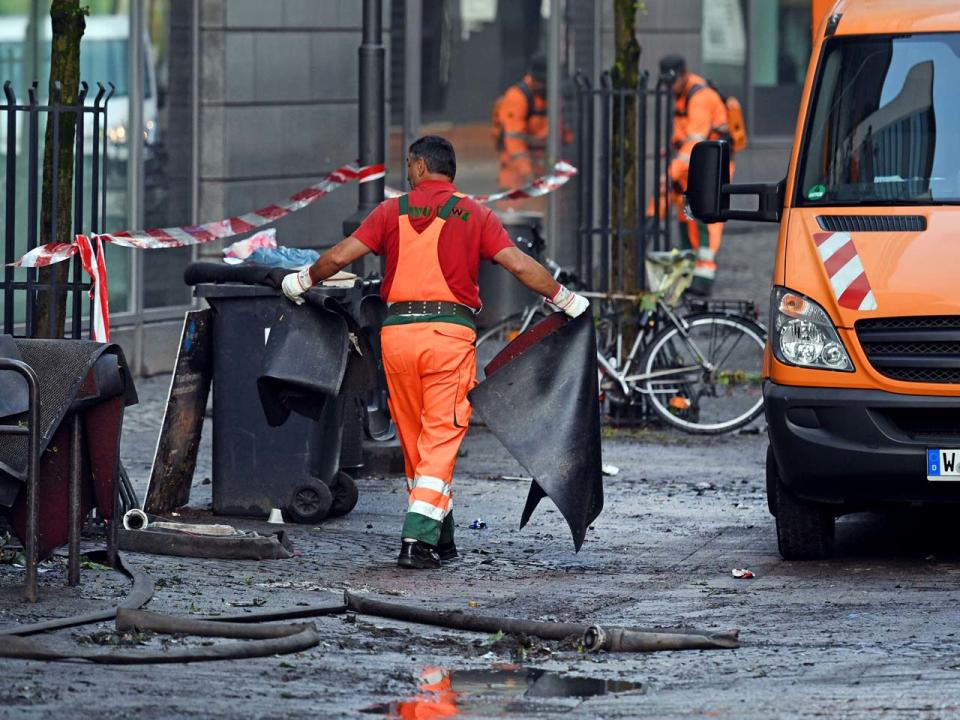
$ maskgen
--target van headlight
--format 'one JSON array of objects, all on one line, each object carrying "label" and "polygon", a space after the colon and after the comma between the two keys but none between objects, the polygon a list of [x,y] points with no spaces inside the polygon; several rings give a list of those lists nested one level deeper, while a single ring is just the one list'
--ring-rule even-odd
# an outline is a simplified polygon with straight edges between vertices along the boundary
[{"label": "van headlight", "polygon": [[789,365],[850,372],[854,371],[854,367],[833,323],[822,307],[805,296],[782,287],[774,287],[771,296],[771,319],[774,330],[771,339],[774,354],[779,361]]}]

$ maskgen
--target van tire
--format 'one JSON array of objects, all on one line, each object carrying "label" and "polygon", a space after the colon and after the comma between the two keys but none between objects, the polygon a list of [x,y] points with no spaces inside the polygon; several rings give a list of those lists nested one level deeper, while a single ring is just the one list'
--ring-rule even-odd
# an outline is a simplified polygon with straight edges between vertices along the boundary
[{"label": "van tire", "polygon": [[[772,504],[776,512],[776,526],[779,552],[784,560],[821,560],[829,557],[832,553],[836,519],[834,513],[818,504],[798,499],[786,488],[777,475],[771,483],[768,475],[768,493],[773,485],[774,490]],[[776,474],[776,466],[774,461],[773,469]],[[772,457],[772,453],[768,453],[768,459]],[[769,494],[768,504],[772,503]]]}]

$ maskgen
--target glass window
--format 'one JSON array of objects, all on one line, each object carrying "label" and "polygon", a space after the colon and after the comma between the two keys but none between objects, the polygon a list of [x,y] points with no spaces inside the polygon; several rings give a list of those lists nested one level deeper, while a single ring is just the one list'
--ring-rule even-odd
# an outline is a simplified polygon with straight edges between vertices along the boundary
[{"label": "glass window", "polygon": [[[743,0],[711,0],[703,4],[702,48],[703,75],[716,85],[721,92],[738,98],[742,105],[747,104],[746,81],[746,69],[747,47],[745,16]],[[700,71],[696,68],[691,68],[696,72]]]},{"label": "glass window", "polygon": [[747,130],[758,135],[792,135],[795,129],[804,80],[811,49],[812,19],[811,0],[750,0],[749,9],[750,49],[750,81],[752,88],[752,125]]},{"label": "glass window", "polygon": [[802,204],[911,204],[960,202],[960,97],[956,92],[955,78],[960,77],[960,33],[881,38],[834,39],[829,43],[817,83],[803,169],[798,188],[798,202]]}]

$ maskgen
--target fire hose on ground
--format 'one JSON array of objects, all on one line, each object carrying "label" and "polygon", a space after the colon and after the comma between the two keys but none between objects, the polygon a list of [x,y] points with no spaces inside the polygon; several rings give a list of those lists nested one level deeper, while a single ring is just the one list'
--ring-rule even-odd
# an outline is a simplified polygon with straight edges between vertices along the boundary
[{"label": "fire hose on ground", "polygon": [[[126,567],[120,554],[121,569],[134,580],[134,588],[119,608],[0,630],[0,657],[47,661],[83,660],[101,664],[153,664],[245,659],[300,652],[317,646],[322,638],[313,623],[281,624],[282,621],[339,614],[347,611],[406,622],[474,632],[521,634],[548,640],[564,640],[576,636],[587,651],[636,652],[695,649],[734,649],[740,646],[737,632],[675,631],[598,626],[594,624],[551,622],[468,614],[458,611],[445,611],[387,602],[346,591],[343,602],[242,614],[196,618],[177,617],[138,610],[153,596],[153,582],[147,575]],[[118,631],[139,631],[237,639],[242,641],[211,646],[139,651],[60,650],[22,636],[113,619]]]}]

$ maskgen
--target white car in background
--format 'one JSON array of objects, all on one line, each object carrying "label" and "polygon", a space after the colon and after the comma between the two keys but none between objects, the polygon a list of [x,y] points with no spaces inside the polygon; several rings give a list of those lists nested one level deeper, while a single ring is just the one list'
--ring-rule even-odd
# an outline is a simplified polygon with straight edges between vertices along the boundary
[{"label": "white car in background", "polygon": [[[125,15],[94,15],[86,17],[86,28],[81,42],[80,79],[90,85],[85,105],[92,106],[97,93],[96,82],[113,82],[117,89],[108,104],[107,125],[107,153],[109,158],[125,161],[128,155],[129,127],[129,18]],[[39,53],[40,67],[31,73],[29,66],[28,18],[24,16],[0,16],[0,82],[12,81],[18,104],[27,104],[27,88],[34,79],[39,81],[41,102],[46,99],[46,90],[49,79],[49,50],[52,35],[50,21],[46,19]],[[158,142],[158,110],[156,72],[152,46],[144,30],[144,61],[143,136],[147,155]],[[85,154],[92,152],[93,130],[92,116],[85,117]],[[0,112],[0,154],[6,150],[6,120]],[[18,144],[22,143],[22,132],[24,113],[18,115]],[[0,111],[6,101],[0,97]]]}]

